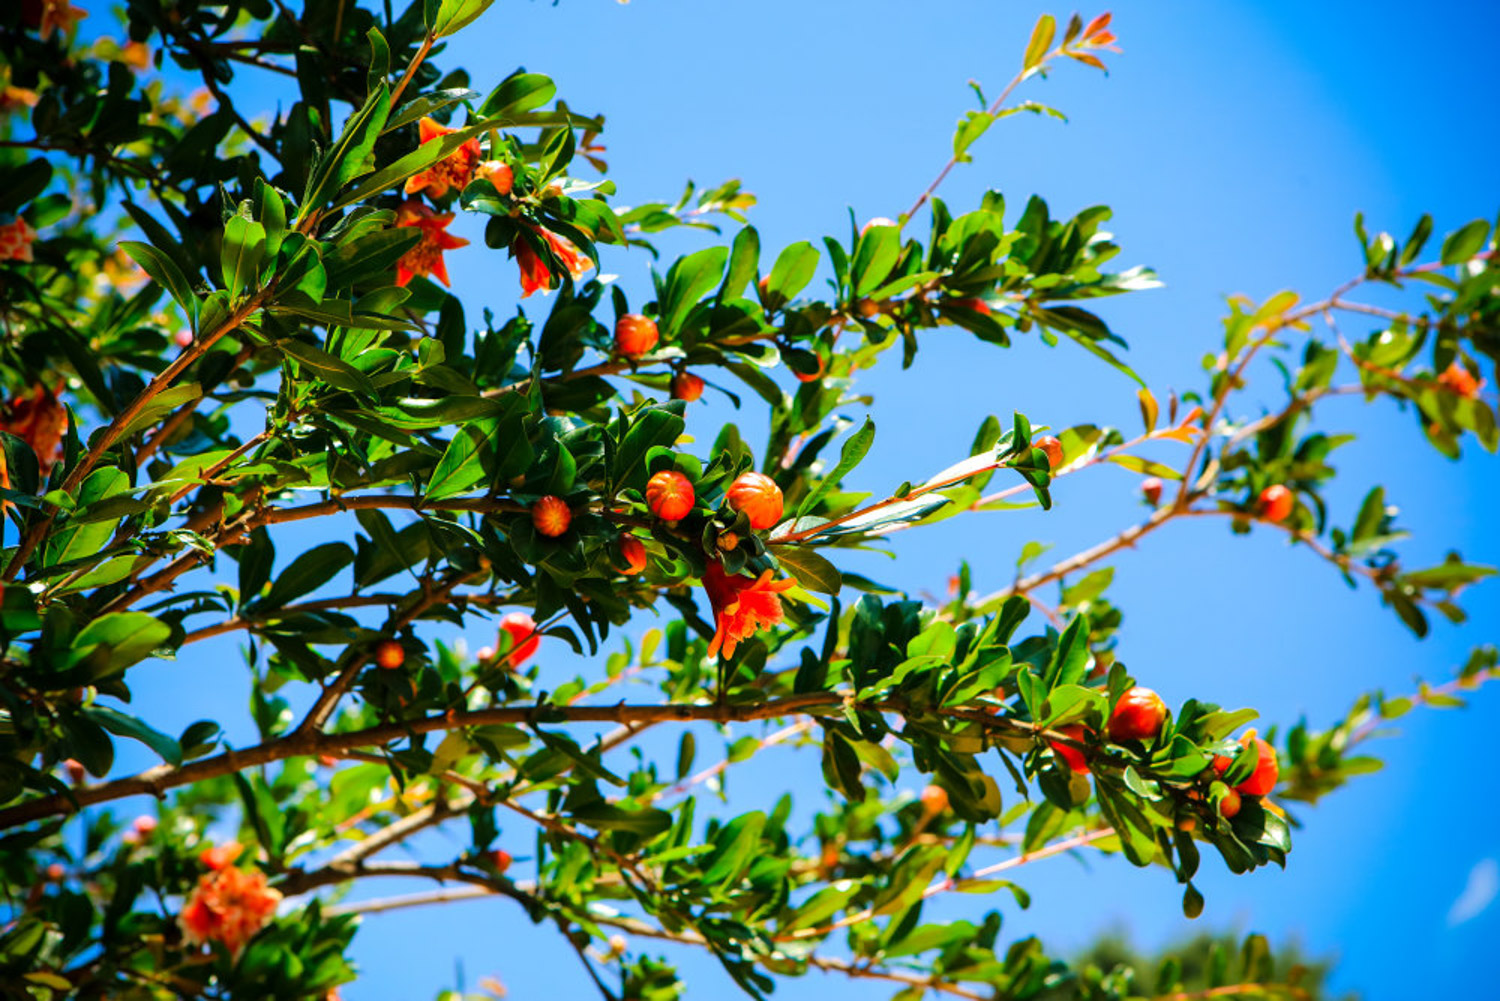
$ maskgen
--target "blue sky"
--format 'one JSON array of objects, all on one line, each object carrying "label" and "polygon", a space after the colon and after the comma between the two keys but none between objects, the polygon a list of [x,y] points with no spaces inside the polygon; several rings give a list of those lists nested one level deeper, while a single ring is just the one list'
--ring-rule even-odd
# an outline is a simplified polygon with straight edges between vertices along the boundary
[{"label": "blue sky", "polygon": [[[1498,208],[1490,72],[1500,10],[1492,4],[1119,2],[1112,9],[1124,54],[1112,57],[1110,76],[1070,65],[1022,93],[1067,112],[1070,123],[1026,117],[997,125],[942,192],[957,210],[997,187],[1014,207],[1038,192],[1061,214],[1108,203],[1122,263],[1157,267],[1167,287],[1107,303],[1101,312],[1131,344],[1130,361],[1158,392],[1202,388],[1200,357],[1216,348],[1225,295],[1263,297],[1288,286],[1316,298],[1357,271],[1352,215],[1403,236],[1425,210],[1443,232]],[[607,114],[608,161],[623,204],[673,199],[688,177],[706,186],[736,176],[761,199],[751,216],[767,249],[846,230],[848,217],[896,216],[947,159],[955,119],[973,105],[970,77],[995,94],[1013,73],[1030,26],[1045,7],[1029,2],[696,4],[683,0],[500,2],[442,60],[467,65],[484,91],[518,65],[553,76],[572,108]],[[1105,859],[1047,861],[1018,870],[1035,903],[1024,913],[1005,901],[966,898],[943,905],[951,916],[1001,906],[1008,935],[1038,934],[1059,951],[1080,947],[1101,930],[1124,928],[1148,946],[1204,926],[1253,929],[1341,958],[1336,983],[1377,1001],[1470,988],[1500,926],[1500,908],[1484,908],[1452,927],[1448,917],[1475,869],[1478,890],[1493,884],[1500,812],[1481,768],[1500,717],[1500,693],[1481,692],[1467,711],[1414,713],[1379,750],[1389,766],[1304,813],[1288,869],[1231,878],[1215,860],[1204,863],[1205,917],[1186,923],[1170,876]],[[1409,690],[1416,675],[1441,681],[1473,644],[1493,640],[1500,586],[1466,595],[1473,623],[1416,643],[1368,589],[1350,592],[1326,565],[1264,532],[1236,539],[1218,522],[1172,525],[1119,560],[1113,600],[1126,611],[1121,658],[1174,706],[1189,696],[1260,708],[1268,722],[1332,722],[1361,689]],[[879,492],[960,458],[985,414],[1023,410],[1035,423],[1137,425],[1133,384],[1078,352],[1025,341],[1002,353],[950,328],[926,334],[915,368],[902,374],[893,361],[861,380],[878,401],[876,446],[852,484]],[[1436,562],[1451,545],[1479,562],[1500,562],[1486,503],[1500,483],[1494,459],[1469,445],[1461,465],[1426,449],[1410,417],[1342,399],[1323,408],[1321,426],[1366,436],[1336,457],[1342,478],[1330,492],[1337,520],[1347,524],[1366,488],[1381,481],[1413,534],[1407,563]],[[505,902],[487,901],[368,918],[354,952],[369,977],[344,993],[351,1001],[419,997],[453,980],[456,955],[469,978],[498,973],[518,999],[561,989],[583,996],[582,974],[550,929],[532,929]],[[971,560],[981,590],[1002,586],[1027,539],[1053,543],[1060,558],[1139,518],[1133,475],[1109,468],[1063,481],[1054,511],[968,516],[895,540],[899,560],[852,558],[843,564],[912,590],[940,593],[961,557]],[[173,719],[242,715],[238,680],[180,695],[194,679],[229,677],[227,643],[196,648],[140,686],[142,702]],[[506,314],[515,304],[514,264],[478,250],[451,256],[455,287],[476,317],[482,303]],[[787,756],[751,768],[732,804],[750,810],[785,785]],[[713,402],[695,408],[688,430],[705,443],[724,419],[758,431],[765,415]],[[777,996],[883,997],[877,988],[814,976]],[[647,255],[612,251],[604,263],[639,300],[645,299]],[[692,996],[733,991],[713,967],[695,960]],[[793,791],[816,792],[816,762],[804,755]],[[1261,368],[1250,400],[1274,402],[1275,374]],[[664,239],[665,251],[696,249],[710,236]],[[550,651],[559,677],[579,665]]]}]

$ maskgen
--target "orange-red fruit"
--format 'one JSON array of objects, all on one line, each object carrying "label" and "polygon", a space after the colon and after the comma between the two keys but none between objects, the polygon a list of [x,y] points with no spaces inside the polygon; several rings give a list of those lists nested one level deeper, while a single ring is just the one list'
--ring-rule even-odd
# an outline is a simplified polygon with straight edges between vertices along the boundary
[{"label": "orange-red fruit", "polygon": [[648,560],[646,549],[641,541],[633,536],[627,534],[620,537],[620,550],[625,564],[622,572],[627,575],[636,575],[642,572],[646,568]]},{"label": "orange-red fruit", "polygon": [[[1279,778],[1279,761],[1274,747],[1267,742],[1248,733],[1240,742],[1247,746],[1252,739],[1257,749],[1257,762],[1250,776],[1233,787],[1239,792],[1246,795],[1263,796],[1274,790]],[[1233,758],[1215,755],[1212,766],[1218,775],[1224,775],[1233,763]]]},{"label": "orange-red fruit", "polygon": [[648,482],[646,490],[647,505],[652,514],[664,521],[675,522],[685,517],[693,510],[695,499],[693,486],[686,476],[674,470],[663,470],[653,475]]},{"label": "orange-red fruit", "polygon": [[405,652],[401,644],[393,640],[384,640],[377,644],[374,654],[374,661],[379,668],[391,670],[400,668],[404,662]]},{"label": "orange-red fruit", "polygon": [[1143,481],[1141,485],[1142,494],[1148,503],[1154,506],[1159,504],[1164,485],[1162,480],[1156,477],[1152,477]]},{"label": "orange-red fruit", "polygon": [[194,336],[191,330],[185,329],[180,329],[174,335],[174,342],[180,347],[185,348],[191,346],[194,342]]},{"label": "orange-red fruit", "polygon": [[133,827],[136,832],[143,836],[149,836],[155,832],[159,823],[156,817],[148,815],[142,815],[136,817],[133,822]]},{"label": "orange-red fruit", "polygon": [[1456,360],[1437,377],[1438,384],[1455,394],[1466,397],[1474,397],[1478,396],[1482,383],[1464,366]]},{"label": "orange-red fruit", "polygon": [[572,515],[568,505],[561,499],[552,495],[545,495],[532,504],[530,510],[532,522],[537,532],[544,536],[554,538],[563,535],[570,526]]},{"label": "orange-red fruit", "polygon": [[929,816],[935,816],[945,811],[949,805],[949,796],[945,789],[936,785],[929,785],[924,788],[920,798],[924,813]]},{"label": "orange-red fruit", "polygon": [[659,332],[656,322],[640,314],[624,314],[617,322],[614,334],[616,350],[622,355],[628,358],[637,358],[651,351],[658,344]]},{"label": "orange-red fruit", "polygon": [[988,303],[981,299],[977,298],[961,298],[952,300],[951,305],[957,307],[965,308],[979,313],[983,315],[990,315],[992,311]]},{"label": "orange-red fruit", "polygon": [[879,303],[868,298],[860,298],[854,304],[855,310],[859,316],[868,319],[874,318],[882,311]]},{"label": "orange-red fruit", "polygon": [[1060,440],[1054,436],[1046,436],[1033,442],[1033,447],[1043,450],[1047,457],[1051,469],[1055,470],[1063,466],[1064,452]]},{"label": "orange-red fruit", "polygon": [[798,381],[803,382],[813,382],[822,378],[826,370],[826,360],[819,354],[817,368],[815,372],[808,374],[803,373],[793,370],[793,374]]},{"label": "orange-red fruit", "polygon": [[1219,802],[1219,812],[1225,819],[1231,819],[1241,811],[1243,805],[1241,793],[1231,788]]},{"label": "orange-red fruit", "polygon": [[697,375],[684,371],[676,374],[671,381],[671,393],[673,398],[691,402],[698,400],[702,396],[704,389],[704,380]]},{"label": "orange-red fruit", "polygon": [[[1087,774],[1089,770],[1083,750],[1058,741],[1049,741],[1051,747],[1076,774]],[[1087,732],[1086,728],[1078,724],[1073,724],[1055,728],[1058,733],[1077,741],[1084,741]]]},{"label": "orange-red fruit", "polygon": [[507,871],[513,861],[511,855],[503,849],[495,849],[489,853],[490,861],[498,873],[503,874]]},{"label": "orange-red fruit", "polygon": [[1155,739],[1162,729],[1167,711],[1164,702],[1153,690],[1138,686],[1130,689],[1121,696],[1109,718],[1107,730],[1110,739],[1117,742],[1128,740],[1150,741]]},{"label": "orange-red fruit", "polygon": [[511,637],[512,647],[508,657],[508,663],[511,668],[516,668],[535,654],[539,646],[541,638],[535,622],[530,615],[523,612],[512,612],[503,617],[500,623],[500,629]]},{"label": "orange-red fruit", "polygon": [[758,472],[746,472],[737,477],[728,490],[726,496],[727,503],[732,509],[746,514],[753,529],[758,530],[770,529],[782,518],[784,501],[781,489],[770,477]]},{"label": "orange-red fruit", "polygon": [[321,766],[330,768],[335,767],[338,761],[336,757],[329,755],[317,755],[318,762]]},{"label": "orange-red fruit", "polygon": [[74,759],[66,759],[63,763],[64,768],[70,780],[76,784],[83,782],[86,776],[86,770],[83,764]]},{"label": "orange-red fruit", "polygon": [[52,863],[45,869],[46,878],[53,882],[60,882],[66,877],[66,870],[62,864],[58,863]]},{"label": "orange-red fruit", "polygon": [[1295,504],[1295,495],[1285,485],[1275,484],[1262,490],[1259,495],[1257,509],[1261,519],[1277,523],[1284,521],[1292,512]]}]

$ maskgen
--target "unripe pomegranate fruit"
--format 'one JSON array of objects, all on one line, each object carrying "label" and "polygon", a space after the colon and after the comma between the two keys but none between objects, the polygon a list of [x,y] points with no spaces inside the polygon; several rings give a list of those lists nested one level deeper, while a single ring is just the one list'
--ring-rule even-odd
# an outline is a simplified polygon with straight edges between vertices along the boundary
[{"label": "unripe pomegranate fruit", "polygon": [[782,518],[784,501],[781,489],[770,477],[758,472],[746,472],[737,477],[726,493],[726,501],[733,510],[745,513],[753,530],[768,530]]},{"label": "unripe pomegranate fruit", "polygon": [[481,662],[487,662],[491,660],[495,657],[495,648],[488,646],[480,648],[476,654],[476,659]]},{"label": "unripe pomegranate fruit", "polygon": [[48,865],[45,871],[46,878],[50,881],[55,882],[60,882],[66,877],[66,869],[61,863],[53,863]]},{"label": "unripe pomegranate fruit", "polygon": [[338,759],[330,755],[318,755],[317,758],[319,764],[324,767],[331,768],[336,766]]},{"label": "unripe pomegranate fruit", "polygon": [[[1257,750],[1257,762],[1250,776],[1233,787],[1239,792],[1246,795],[1261,796],[1269,794],[1275,787],[1279,778],[1279,763],[1277,753],[1272,745],[1256,736],[1254,731],[1249,731],[1239,742],[1244,746],[1249,746],[1252,740]],[[1216,774],[1224,775],[1233,763],[1233,758],[1216,755],[1212,763]]]},{"label": "unripe pomegranate fruit", "polygon": [[860,298],[854,304],[855,312],[861,317],[870,319],[876,316],[882,311],[879,303],[868,298]]},{"label": "unripe pomegranate fruit", "polygon": [[986,316],[991,315],[992,311],[988,303],[982,299],[970,297],[951,300],[950,305],[955,307],[959,307],[968,309]]},{"label": "unripe pomegranate fruit", "polygon": [[404,662],[405,654],[404,648],[399,642],[392,640],[383,640],[376,645],[374,653],[374,660],[377,667],[388,670],[394,670],[400,668]]},{"label": "unripe pomegranate fruit", "polygon": [[614,336],[616,350],[625,357],[632,359],[641,357],[651,351],[659,342],[659,332],[656,322],[641,314],[625,314],[619,318],[615,327]]},{"label": "unripe pomegranate fruit", "polygon": [[65,759],[62,764],[69,779],[75,784],[81,783],[85,780],[86,774],[86,769],[82,763],[74,759]]},{"label": "unripe pomegranate fruit", "polygon": [[619,956],[625,953],[628,946],[626,938],[622,935],[617,934],[611,936],[608,941],[611,956]]},{"label": "unripe pomegranate fruit", "polygon": [[646,568],[648,560],[647,552],[642,542],[638,539],[631,535],[625,534],[620,537],[620,551],[625,564],[622,572],[627,575],[636,575],[642,572]]},{"label": "unripe pomegranate fruit", "polygon": [[1142,481],[1141,488],[1143,496],[1150,505],[1155,506],[1159,504],[1164,485],[1162,480],[1156,477],[1152,477]]},{"label": "unripe pomegranate fruit", "polygon": [[1056,470],[1062,466],[1064,461],[1064,452],[1060,440],[1054,436],[1046,436],[1036,440],[1032,444],[1034,448],[1041,449],[1046,455],[1051,469]]},{"label": "unripe pomegranate fruit", "polygon": [[949,796],[945,788],[929,783],[923,790],[920,799],[924,813],[929,817],[933,817],[947,810],[949,803]]},{"label": "unripe pomegranate fruit", "polygon": [[572,517],[571,510],[563,500],[553,495],[545,495],[533,503],[530,508],[531,520],[537,532],[542,535],[551,538],[559,537],[569,529]]},{"label": "unripe pomegranate fruit", "polygon": [[671,381],[671,394],[673,398],[691,402],[696,401],[701,398],[704,390],[704,382],[702,378],[689,372],[684,371],[676,374]]},{"label": "unripe pomegranate fruit", "polygon": [[512,646],[508,659],[509,666],[514,669],[534,655],[539,646],[541,637],[534,620],[529,614],[522,612],[512,612],[501,618],[500,630],[508,634],[512,641]]},{"label": "unripe pomegranate fruit", "polygon": [[511,865],[513,860],[511,855],[503,849],[494,849],[489,854],[489,860],[499,874],[503,874],[508,870]]},{"label": "unripe pomegranate fruit", "polygon": [[1225,819],[1231,819],[1241,811],[1243,803],[1241,793],[1231,788],[1219,802],[1219,812]]},{"label": "unripe pomegranate fruit", "polygon": [[194,336],[191,330],[183,328],[177,331],[174,335],[174,343],[181,348],[186,348],[190,346],[194,343]]},{"label": "unripe pomegranate fruit", "polygon": [[1151,689],[1137,686],[1130,689],[1121,696],[1109,718],[1107,729],[1110,739],[1116,742],[1130,740],[1153,741],[1161,731],[1167,711],[1163,700]]},{"label": "unripe pomegranate fruit", "polygon": [[1295,505],[1295,494],[1281,483],[1265,487],[1258,496],[1257,511],[1260,517],[1268,522],[1279,523],[1291,515]]},{"label": "unripe pomegranate fruit", "polygon": [[[1052,750],[1059,755],[1072,771],[1078,774],[1087,774],[1089,770],[1084,751],[1071,745],[1056,741],[1048,741]],[[1087,733],[1086,728],[1078,724],[1056,727],[1056,732],[1077,741],[1083,741]]]},{"label": "unripe pomegranate fruit", "polygon": [[1449,391],[1461,396],[1473,398],[1478,396],[1483,380],[1478,380],[1468,369],[1455,359],[1437,378],[1438,384]]},{"label": "unripe pomegranate fruit", "polygon": [[156,817],[148,815],[142,815],[135,818],[132,826],[137,833],[144,837],[150,836],[157,830],[159,822]]},{"label": "unripe pomegranate fruit", "polygon": [[646,490],[647,505],[653,515],[667,522],[676,522],[687,516],[694,509],[695,493],[692,485],[685,475],[675,470],[663,470],[653,475],[648,482]]}]

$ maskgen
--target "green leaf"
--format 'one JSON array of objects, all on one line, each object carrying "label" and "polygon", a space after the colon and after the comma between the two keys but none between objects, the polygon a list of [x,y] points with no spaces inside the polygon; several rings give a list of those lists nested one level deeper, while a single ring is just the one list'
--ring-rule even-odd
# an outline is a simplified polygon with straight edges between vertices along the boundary
[{"label": "green leaf", "polygon": [[257,607],[268,609],[278,608],[295,599],[311,592],[327,583],[354,560],[354,551],[345,542],[332,542],[319,545],[301,554],[275,578],[267,594],[256,602]]},{"label": "green leaf", "polygon": [[670,340],[676,337],[688,315],[697,305],[700,299],[721,282],[728,256],[728,249],[721,247],[711,247],[679,259],[668,272],[661,301],[661,333],[663,338]]},{"label": "green leaf", "polygon": [[556,93],[556,86],[550,78],[542,74],[518,72],[503,81],[485,100],[478,111],[481,116],[505,119],[538,108],[552,100]]},{"label": "green leaf", "polygon": [[335,387],[364,394],[374,398],[376,394],[375,388],[366,375],[343,360],[295,338],[286,338],[276,342],[275,346],[298,363],[306,373],[314,376]]},{"label": "green leaf", "polygon": [[778,256],[767,281],[767,294],[773,307],[790,300],[810,282],[818,267],[819,253],[809,242],[799,242],[784,249]]},{"label": "green leaf", "polygon": [[363,106],[350,116],[334,145],[319,162],[312,175],[299,212],[299,224],[309,211],[322,207],[323,203],[342,186],[373,169],[372,155],[374,143],[382,132],[390,110],[390,90],[383,81],[367,98]]},{"label": "green leaf", "polygon": [[172,297],[184,310],[190,323],[196,330],[199,302],[187,278],[168,255],[152,245],[135,241],[121,241],[120,245],[135,262],[155,281],[167,290]]},{"label": "green leaf", "polygon": [[752,226],[746,226],[737,233],[732,245],[728,268],[724,280],[717,297],[722,301],[739,297],[757,273],[760,250],[760,243],[757,230]]},{"label": "green leaf", "polygon": [[182,764],[182,749],[176,740],[152,728],[140,720],[107,707],[95,705],[80,709],[81,713],[116,735],[135,739],[147,745],[171,765],[176,766]]},{"label": "green leaf", "polygon": [[884,281],[899,257],[901,246],[899,229],[894,226],[871,226],[857,241],[851,268],[851,278],[855,296],[863,296],[878,288]]},{"label": "green leaf", "polygon": [[646,459],[652,448],[671,446],[685,430],[685,421],[678,413],[661,406],[645,408],[639,411],[615,452],[613,463],[613,477],[619,489],[643,489],[650,473]]},{"label": "green leaf", "polygon": [[970,110],[959,122],[953,138],[954,157],[959,162],[969,162],[973,159],[966,152],[970,145],[984,134],[997,118],[985,111],[974,111]]},{"label": "green leaf", "polygon": [[1442,245],[1441,263],[1445,265],[1455,265],[1468,261],[1483,247],[1489,231],[1489,224],[1484,219],[1475,219],[1446,237]]},{"label": "green leaf", "polygon": [[1036,23],[1027,45],[1023,59],[1023,71],[1030,71],[1041,65],[1052,44],[1056,28],[1055,18],[1049,14],[1043,14]]},{"label": "green leaf", "polygon": [[88,655],[95,679],[116,673],[143,659],[168,641],[171,635],[170,626],[144,612],[119,612],[98,617],[90,621],[73,640],[72,646],[75,651],[98,647]]},{"label": "green leaf", "polygon": [[670,829],[672,825],[671,815],[663,810],[652,808],[632,810],[600,801],[572,811],[571,819],[603,831],[624,831],[647,837],[653,837]]},{"label": "green leaf", "polygon": [[872,444],[875,434],[875,427],[872,420],[867,417],[863,426],[844,443],[839,461],[833,470],[823,477],[816,488],[808,494],[799,507],[797,516],[800,517],[807,513],[851,471],[864,459]]},{"label": "green leaf", "polygon": [[495,461],[494,437],[499,422],[491,419],[476,421],[462,427],[452,438],[429,479],[425,496],[428,502],[459,495],[486,481],[492,472]]},{"label": "green leaf", "polygon": [[737,884],[755,859],[766,817],[762,811],[754,811],[735,818],[721,828],[714,839],[714,851],[704,863],[705,869],[700,881],[707,886],[729,887]]},{"label": "green leaf", "polygon": [[810,548],[799,546],[781,546],[774,550],[775,556],[784,569],[788,570],[801,586],[809,590],[834,595],[838,594],[842,586],[842,580],[839,570],[829,561]]},{"label": "green leaf", "polygon": [[1087,615],[1078,614],[1064,631],[1059,640],[1058,645],[1043,677],[1047,691],[1063,685],[1076,685],[1086,677],[1089,663],[1092,658],[1088,644],[1090,627]]},{"label": "green leaf", "polygon": [[226,222],[223,232],[221,247],[221,272],[224,284],[232,298],[238,298],[242,292],[254,287],[266,249],[266,230],[262,224],[240,215],[235,215]]},{"label": "green leaf", "polygon": [[440,0],[436,13],[430,24],[430,30],[433,38],[441,38],[454,34],[482,15],[492,4],[495,0]]}]

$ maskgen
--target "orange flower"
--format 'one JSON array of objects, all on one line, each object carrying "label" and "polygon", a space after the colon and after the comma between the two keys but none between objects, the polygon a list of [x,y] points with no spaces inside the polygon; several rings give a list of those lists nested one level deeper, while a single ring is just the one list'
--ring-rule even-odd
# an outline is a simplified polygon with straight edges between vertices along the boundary
[{"label": "orange flower", "polygon": [[150,69],[152,59],[151,49],[142,42],[130,41],[120,50],[119,61],[130,67],[140,70]]},{"label": "orange flower", "polygon": [[1484,384],[1484,379],[1478,379],[1464,366],[1455,359],[1449,367],[1437,376],[1436,381],[1438,385],[1451,392],[1462,397],[1477,398]]},{"label": "orange flower", "polygon": [[[523,298],[529,297],[536,290],[548,291],[555,287],[553,274],[547,263],[535,250],[524,236],[518,236],[512,245],[512,255],[518,262]],[[565,268],[575,281],[593,267],[592,261],[585,255],[567,238],[538,225],[531,225],[532,229],[547,245],[554,259]]]},{"label": "orange flower", "polygon": [[49,39],[54,30],[61,28],[64,33],[71,33],[77,22],[87,17],[89,13],[82,8],[73,6],[66,0],[23,0],[22,8],[23,20],[28,26],[38,28],[41,40]]},{"label": "orange flower", "polygon": [[200,862],[209,869],[217,871],[225,868],[231,865],[243,850],[243,846],[236,842],[229,842],[222,845],[216,845],[204,850],[199,856]]},{"label": "orange flower", "polygon": [[[246,871],[228,864],[217,866],[207,862],[207,856],[222,849],[214,848],[204,853],[205,861],[214,871],[203,875],[185,903],[178,920],[186,942],[193,947],[216,941],[222,943],[236,959],[250,939],[261,930],[274,914],[283,894],[268,887],[265,875],[258,871]],[[239,844],[224,845],[224,850],[231,849],[230,858],[239,851]]]},{"label": "orange flower", "polygon": [[0,260],[16,260],[29,263],[34,260],[32,246],[39,233],[23,218],[18,216],[9,223],[0,224]]},{"label": "orange flower", "polygon": [[62,440],[66,429],[67,415],[66,408],[59,402],[55,391],[40,382],[35,385],[32,396],[23,396],[13,399],[0,408],[0,429],[25,440],[37,457],[40,474],[45,477],[60,457]]},{"label": "orange flower", "polygon": [[397,285],[403,287],[415,276],[434,276],[446,287],[450,284],[443,256],[445,251],[469,245],[468,240],[447,234],[446,227],[455,219],[453,214],[438,215],[430,208],[413,200],[408,200],[401,205],[397,212],[396,225],[418,227],[422,235],[420,242],[405,254],[397,264]]},{"label": "orange flower", "polygon": [[481,179],[488,180],[500,195],[509,195],[514,187],[514,172],[511,166],[502,161],[490,160],[479,164],[475,171],[475,177]]},{"label": "orange flower", "polygon": [[[461,191],[474,177],[481,153],[479,139],[475,137],[465,141],[452,153],[407,180],[403,191],[409,195],[424,192],[432,199],[440,198],[451,189]],[[420,142],[424,144],[460,130],[443,126],[430,117],[423,117],[419,124]]]},{"label": "orange flower", "polygon": [[783,620],[779,594],[796,585],[791,578],[773,582],[769,569],[756,578],[727,574],[719,563],[710,561],[702,579],[715,617],[716,631],[706,654],[711,658],[721,651],[726,658],[732,656],[738,644],[751,637],[759,630],[775,625]]}]

